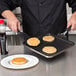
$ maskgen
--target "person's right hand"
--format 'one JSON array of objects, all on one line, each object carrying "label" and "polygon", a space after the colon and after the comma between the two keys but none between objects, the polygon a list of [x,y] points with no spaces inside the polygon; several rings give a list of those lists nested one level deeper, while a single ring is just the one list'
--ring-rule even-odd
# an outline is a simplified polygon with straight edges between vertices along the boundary
[{"label": "person's right hand", "polygon": [[7,19],[7,24],[10,29],[15,32],[16,32],[21,29],[19,20],[15,17],[13,18],[11,18]]}]

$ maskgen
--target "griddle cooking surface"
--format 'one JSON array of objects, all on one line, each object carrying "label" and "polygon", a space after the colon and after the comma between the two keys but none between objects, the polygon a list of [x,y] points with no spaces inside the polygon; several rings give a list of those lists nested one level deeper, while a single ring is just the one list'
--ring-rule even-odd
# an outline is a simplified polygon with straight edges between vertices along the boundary
[{"label": "griddle cooking surface", "polygon": [[[29,46],[27,43],[27,39],[30,37],[26,38],[25,39],[24,43],[29,49],[34,50],[34,52],[38,53],[39,51],[39,54],[44,55],[42,56],[49,57],[50,55],[50,58],[54,56],[56,56],[57,53],[57,55],[61,53],[59,52],[64,52],[62,51],[74,45],[74,43],[70,41],[64,40],[60,38],[58,38],[54,36],[55,38],[56,39],[52,42],[47,42],[42,40],[42,38],[39,38],[41,43],[37,46]],[[42,48],[46,46],[54,46],[57,50],[57,52],[52,54],[48,54],[43,52],[42,49]]]}]

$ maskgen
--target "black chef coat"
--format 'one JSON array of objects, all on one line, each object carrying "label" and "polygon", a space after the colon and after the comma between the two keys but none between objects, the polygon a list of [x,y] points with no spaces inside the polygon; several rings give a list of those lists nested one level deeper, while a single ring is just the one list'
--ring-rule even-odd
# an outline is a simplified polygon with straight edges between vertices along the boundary
[{"label": "black chef coat", "polygon": [[72,6],[72,11],[75,12],[76,10],[76,1],[74,0],[0,0],[0,15],[3,11],[8,10],[12,10],[16,8],[17,7],[21,7],[22,18],[23,30],[25,32],[30,35],[34,35],[47,34],[49,32],[54,33],[52,34],[56,34],[64,31],[66,27],[67,23],[66,8],[66,2],[68,2],[70,6],[71,8]]}]

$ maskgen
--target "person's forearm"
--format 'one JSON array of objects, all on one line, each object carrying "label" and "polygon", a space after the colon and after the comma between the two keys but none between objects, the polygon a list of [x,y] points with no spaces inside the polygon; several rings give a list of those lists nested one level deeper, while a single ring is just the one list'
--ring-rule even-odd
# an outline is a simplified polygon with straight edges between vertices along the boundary
[{"label": "person's forearm", "polygon": [[1,14],[4,18],[8,19],[12,19],[16,18],[16,17],[13,12],[9,10],[6,10]]}]

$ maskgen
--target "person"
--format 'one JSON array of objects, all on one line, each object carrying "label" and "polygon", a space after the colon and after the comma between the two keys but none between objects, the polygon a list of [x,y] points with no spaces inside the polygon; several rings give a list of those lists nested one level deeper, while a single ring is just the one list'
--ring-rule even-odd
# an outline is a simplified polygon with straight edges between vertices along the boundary
[{"label": "person", "polygon": [[[71,27],[72,25],[71,30],[75,30],[76,28],[76,1],[74,0],[0,0],[0,14],[5,18],[8,20],[7,23],[10,28],[14,31],[17,32],[17,27],[20,31],[21,28],[19,20],[18,20],[12,11],[13,10],[17,7],[21,7],[22,21],[23,28],[23,32],[27,33],[30,36],[34,36],[47,34],[48,32],[56,35],[59,33],[60,33],[64,32],[66,28],[68,28],[71,24]],[[71,17],[67,23],[66,7],[66,4],[67,2],[72,9],[72,13],[73,13]]]}]

